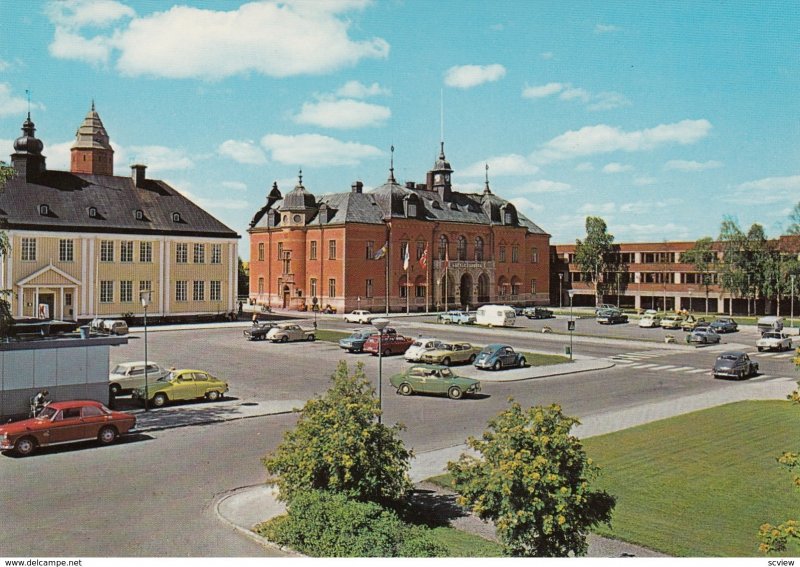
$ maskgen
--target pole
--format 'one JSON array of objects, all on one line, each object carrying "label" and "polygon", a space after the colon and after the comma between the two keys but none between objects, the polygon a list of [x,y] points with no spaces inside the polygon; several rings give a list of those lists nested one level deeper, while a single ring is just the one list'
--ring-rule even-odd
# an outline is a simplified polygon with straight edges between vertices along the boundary
[{"label": "pole", "polygon": [[795,276],[793,273],[791,276],[791,292],[790,315],[790,327],[794,327],[793,319],[794,317],[794,294]]},{"label": "pole", "polygon": [[562,289],[563,279],[563,273],[559,273],[558,275],[559,279],[559,306],[560,310],[563,306],[562,303],[564,302],[562,301],[563,295]]},{"label": "pole", "polygon": [[144,343],[145,365],[145,390],[144,407],[145,411],[149,411],[148,404],[149,395],[148,384],[148,366],[149,362],[148,355],[148,345],[147,322],[147,307],[145,304],[144,309]]},{"label": "pole", "polygon": [[429,311],[429,305],[431,288],[430,281],[430,266],[431,260],[428,253],[428,243],[426,243],[425,251],[425,255],[426,263],[425,261],[426,275],[426,287],[425,291],[426,303],[426,313],[430,312]]},{"label": "pole", "polygon": [[388,235],[387,231],[387,239],[386,243],[387,249],[385,256],[385,274],[386,288],[385,292],[386,298],[385,314],[388,316],[389,312],[390,290],[389,289],[390,282],[389,281],[389,256]]},{"label": "pole", "polygon": [[382,335],[383,329],[379,329],[379,349],[378,354],[379,362],[378,385],[379,409],[378,419],[378,423],[381,424],[382,422]]},{"label": "pole", "polygon": [[574,360],[573,359],[573,332],[574,327],[573,308],[573,295],[574,294],[570,293],[570,320],[571,324],[570,329],[570,361]]}]

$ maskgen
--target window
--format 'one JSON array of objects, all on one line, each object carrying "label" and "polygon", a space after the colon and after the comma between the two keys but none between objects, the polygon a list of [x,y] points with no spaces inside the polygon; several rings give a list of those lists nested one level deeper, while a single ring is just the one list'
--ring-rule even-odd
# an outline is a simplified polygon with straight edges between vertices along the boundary
[{"label": "window", "polygon": [[531,295],[535,295],[536,293],[536,279],[532,279],[530,283],[531,287],[531,292],[530,290]]},{"label": "window", "polygon": [[365,295],[368,299],[373,297],[374,290],[373,285],[373,281],[372,279],[368,279],[366,280],[365,291]]},{"label": "window", "polygon": [[112,303],[114,299],[113,288],[113,281],[102,280],[100,283],[100,303]]},{"label": "window", "polygon": [[409,202],[408,207],[408,212],[407,216],[410,217],[416,217],[417,215],[417,204],[412,202]]},{"label": "window", "polygon": [[518,263],[519,261],[519,246],[515,244],[511,246],[511,262],[514,263]]},{"label": "window", "polygon": [[508,225],[512,224],[513,218],[512,214],[509,210],[504,213],[504,224]]},{"label": "window", "polygon": [[417,241],[416,250],[416,260],[420,260],[422,257],[424,253],[425,249],[425,242],[423,241]]},{"label": "window", "polygon": [[498,259],[499,262],[506,262],[506,246],[502,244],[498,247],[499,256]]},{"label": "window", "polygon": [[332,298],[336,296],[336,280],[332,278],[330,278],[328,282],[329,287],[328,292],[328,296]]},{"label": "window", "polygon": [[539,263],[539,257],[538,248],[535,247],[531,249],[531,263]]},{"label": "window", "polygon": [[152,281],[150,280],[140,280],[139,283],[139,295],[141,298],[141,293],[147,291],[152,291]]},{"label": "window", "polygon": [[447,253],[448,247],[448,240],[445,235],[441,235],[439,239],[439,245],[438,254],[439,260],[444,260],[447,254],[448,257],[450,256]]},{"label": "window", "polygon": [[133,262],[134,241],[122,241],[120,244],[120,262],[124,262],[126,263]]},{"label": "window", "polygon": [[222,244],[212,244],[211,255],[211,264],[222,264]]},{"label": "window", "polygon": [[152,263],[152,242],[140,242],[139,253],[139,261],[143,263]]},{"label": "window", "polygon": [[172,214],[172,221],[176,223],[180,223],[181,221],[181,217],[180,213],[176,212],[175,212],[173,213]]},{"label": "window", "polygon": [[135,219],[138,220],[143,220],[144,218],[144,214],[142,210],[135,210]]},{"label": "window", "polygon": [[74,262],[74,245],[73,240],[69,239],[61,239],[59,242],[59,262]]},{"label": "window", "polygon": [[205,263],[205,244],[194,244],[193,251],[193,263],[198,264]]},{"label": "window", "polygon": [[133,301],[133,281],[120,281],[120,301],[124,303],[129,303]]},{"label": "window", "polygon": [[463,261],[467,260],[467,239],[463,236],[459,236],[457,243],[457,256],[458,260]]},{"label": "window", "polygon": [[210,301],[221,301],[221,281],[217,280],[211,280],[210,283]]},{"label": "window", "polygon": [[45,216],[49,215],[49,206],[45,204],[43,204],[39,206],[39,213],[40,215]]},{"label": "window", "polygon": [[65,305],[68,306],[72,306],[72,293],[68,292],[65,292]]},{"label": "window", "polygon": [[283,253],[283,243],[281,242],[279,242],[277,246],[277,257],[279,260],[282,259]]},{"label": "window", "polygon": [[98,210],[94,207],[89,207],[88,210],[88,216],[91,218],[95,218],[98,216],[97,211]]},{"label": "window", "polygon": [[193,301],[205,301],[205,281],[196,281],[196,279],[193,283]]},{"label": "window", "polygon": [[404,276],[399,280],[400,296],[402,298],[407,298],[408,294],[407,278]]},{"label": "window", "polygon": [[374,241],[371,240],[366,242],[366,259],[370,260],[373,259],[374,255]]},{"label": "window", "polygon": [[259,276],[258,281],[258,293],[263,295],[264,291],[264,278]]},{"label": "window", "polygon": [[476,237],[475,242],[475,261],[483,261],[484,257],[484,240],[480,237]]},{"label": "window", "polygon": [[258,246],[258,260],[260,261],[264,261],[265,257],[265,247],[264,243],[259,243]]},{"label": "window", "polygon": [[188,263],[188,244],[184,243],[177,243],[176,246],[176,263]]},{"label": "window", "polygon": [[183,302],[187,301],[187,281],[176,281],[176,290],[175,299],[179,302]]},{"label": "window", "polygon": [[318,291],[317,286],[317,279],[315,278],[311,278],[310,281],[310,294],[312,298],[317,296]]},{"label": "window", "polygon": [[336,258],[336,241],[334,240],[330,240],[329,243],[329,259],[331,260],[335,260]]},{"label": "window", "polygon": [[100,262],[114,262],[114,241],[103,240],[101,241],[100,256]]},{"label": "window", "polygon": [[415,297],[420,298],[424,298],[426,295],[426,288],[424,284],[418,282],[416,285],[415,292]]},{"label": "window", "polygon": [[310,244],[310,260],[316,260],[317,258],[317,241],[311,241]]},{"label": "window", "polygon": [[282,264],[282,274],[291,274],[291,251],[284,252],[281,260]]}]

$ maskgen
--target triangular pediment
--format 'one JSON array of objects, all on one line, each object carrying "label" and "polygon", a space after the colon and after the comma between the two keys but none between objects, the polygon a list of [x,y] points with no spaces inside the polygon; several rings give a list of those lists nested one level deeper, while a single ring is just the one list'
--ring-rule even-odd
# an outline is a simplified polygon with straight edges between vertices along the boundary
[{"label": "triangular pediment", "polygon": [[18,286],[38,286],[42,287],[51,286],[80,286],[81,282],[53,265],[51,264],[42,268],[20,280],[17,283]]}]

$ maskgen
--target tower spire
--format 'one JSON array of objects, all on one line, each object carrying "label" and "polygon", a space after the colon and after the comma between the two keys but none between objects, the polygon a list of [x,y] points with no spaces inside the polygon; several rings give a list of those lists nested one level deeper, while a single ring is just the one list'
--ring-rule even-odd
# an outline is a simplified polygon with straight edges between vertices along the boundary
[{"label": "tower spire", "polygon": [[485,165],[485,187],[483,193],[484,195],[488,195],[492,194],[490,189],[488,175],[488,173],[489,167],[487,162]]},{"label": "tower spire", "polygon": [[394,176],[393,157],[394,151],[394,147],[392,144],[390,148],[391,153],[390,162],[390,174],[388,180],[388,182],[396,183],[396,180]]}]

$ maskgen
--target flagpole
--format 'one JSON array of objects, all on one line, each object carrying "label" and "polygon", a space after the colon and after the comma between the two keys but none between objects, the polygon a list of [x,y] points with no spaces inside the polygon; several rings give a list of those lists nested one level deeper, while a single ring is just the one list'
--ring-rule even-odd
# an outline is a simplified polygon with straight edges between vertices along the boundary
[{"label": "flagpole", "polygon": [[426,243],[425,253],[426,263],[425,270],[426,268],[426,288],[425,292],[426,300],[426,313],[429,313],[429,305],[431,288],[430,283],[430,273],[428,255],[428,243]]},{"label": "flagpole", "polygon": [[386,290],[385,289],[386,296],[386,300],[385,313],[388,317],[389,313],[389,302],[390,298],[389,283],[389,260],[390,252],[388,244],[388,237],[386,243],[385,266],[385,274]]}]

